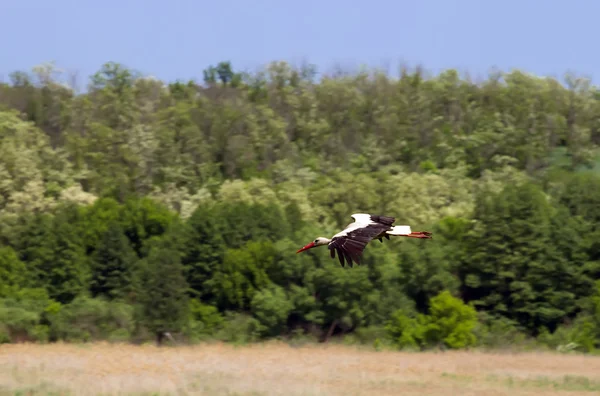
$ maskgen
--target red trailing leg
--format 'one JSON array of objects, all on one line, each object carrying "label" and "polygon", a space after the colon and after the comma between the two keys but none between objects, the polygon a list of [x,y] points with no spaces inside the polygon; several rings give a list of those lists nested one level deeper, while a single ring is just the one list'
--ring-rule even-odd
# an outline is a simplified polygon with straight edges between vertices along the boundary
[{"label": "red trailing leg", "polygon": [[424,232],[411,232],[411,234],[407,235],[401,235],[404,236],[413,238],[426,239],[431,239],[432,237],[432,233],[427,231],[422,231]]}]

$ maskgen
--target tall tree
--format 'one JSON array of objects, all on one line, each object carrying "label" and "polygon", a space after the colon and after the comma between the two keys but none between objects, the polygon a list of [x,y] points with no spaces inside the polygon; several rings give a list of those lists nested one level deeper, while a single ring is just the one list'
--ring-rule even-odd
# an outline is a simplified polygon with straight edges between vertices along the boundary
[{"label": "tall tree", "polygon": [[182,329],[188,317],[189,312],[187,291],[188,285],[184,276],[184,271],[179,253],[173,245],[173,237],[167,236],[154,240],[144,264],[141,277],[141,287],[137,297],[141,307],[141,323],[156,335],[157,343],[162,344],[166,333],[176,332]]},{"label": "tall tree", "polygon": [[137,262],[138,258],[131,246],[129,240],[124,234],[122,227],[117,222],[110,222],[103,236],[95,250],[92,256],[90,290],[93,296],[103,296],[111,299],[118,298],[124,298],[132,291]]}]

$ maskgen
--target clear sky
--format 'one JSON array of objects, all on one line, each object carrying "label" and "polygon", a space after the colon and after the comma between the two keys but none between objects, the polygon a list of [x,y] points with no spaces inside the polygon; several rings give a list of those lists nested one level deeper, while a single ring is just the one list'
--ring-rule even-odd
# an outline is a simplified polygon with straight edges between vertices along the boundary
[{"label": "clear sky", "polygon": [[283,0],[227,1],[159,0],[0,0],[0,78],[7,82],[9,73],[15,70],[29,70],[36,64],[52,60],[61,68],[77,72],[85,79],[108,61],[115,61],[165,80],[201,78],[203,69],[222,60],[231,60],[235,69],[252,70],[272,60],[305,61],[316,64],[321,72],[337,64],[382,66],[388,63],[393,67],[402,60],[413,66],[420,63],[431,72],[453,67],[484,77],[492,66],[506,71],[514,67],[538,74],[559,77],[569,70],[591,77],[597,83],[600,72],[600,53],[597,36],[600,11],[600,1],[588,0],[507,0],[501,1],[479,0],[320,0],[287,1]]}]

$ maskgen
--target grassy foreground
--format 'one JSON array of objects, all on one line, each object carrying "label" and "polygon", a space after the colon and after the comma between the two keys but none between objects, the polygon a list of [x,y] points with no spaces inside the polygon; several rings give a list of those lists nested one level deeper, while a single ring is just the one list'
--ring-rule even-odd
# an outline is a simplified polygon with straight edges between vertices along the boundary
[{"label": "grassy foreground", "polygon": [[465,352],[414,353],[364,350],[337,345],[313,345],[294,348],[285,344],[266,344],[238,347],[224,344],[163,348],[144,346],[100,344],[79,345],[57,344],[44,345],[8,344],[0,346],[0,395],[32,395],[51,394],[94,395],[98,394],[199,395],[442,395],[563,395],[595,394],[600,391],[600,357],[543,353],[499,353]]}]

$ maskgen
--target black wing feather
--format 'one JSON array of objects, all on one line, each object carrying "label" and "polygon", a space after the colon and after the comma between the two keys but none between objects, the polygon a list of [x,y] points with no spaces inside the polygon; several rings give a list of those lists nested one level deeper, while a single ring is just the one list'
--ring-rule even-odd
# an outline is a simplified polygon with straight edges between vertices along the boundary
[{"label": "black wing feather", "polygon": [[[338,254],[338,258],[342,267],[344,267],[345,266],[344,261],[344,257],[343,252],[340,248],[336,249]],[[333,250],[332,248],[331,250]]]},{"label": "black wing feather", "polygon": [[[343,268],[344,265],[344,258],[348,263],[352,268],[355,261],[360,266],[362,253],[367,244],[374,238],[378,236],[383,232],[389,230],[392,226],[381,223],[377,223],[375,224],[371,224],[365,227],[352,231],[345,236],[333,238],[329,245],[330,250],[337,250],[339,260]],[[384,217],[384,221],[387,223],[393,222],[393,218],[388,217]]]},{"label": "black wing feather", "polygon": [[373,222],[381,224],[386,226],[391,227],[395,221],[394,217],[375,215],[370,215],[370,217]]}]

